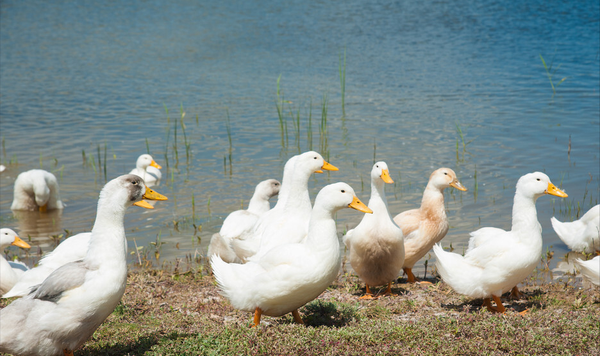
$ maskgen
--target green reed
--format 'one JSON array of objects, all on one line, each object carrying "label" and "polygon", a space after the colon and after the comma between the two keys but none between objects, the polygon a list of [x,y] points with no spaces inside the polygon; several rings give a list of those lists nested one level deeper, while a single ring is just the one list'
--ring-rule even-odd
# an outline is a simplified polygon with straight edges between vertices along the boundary
[{"label": "green reed", "polygon": [[477,201],[478,193],[478,188],[477,171],[476,166],[475,164],[474,181],[474,198],[475,202]]},{"label": "green reed", "polygon": [[189,142],[188,143],[186,131],[186,126],[184,122],[184,118],[186,114],[183,108],[183,104],[180,104],[180,124],[182,131],[184,139],[184,144],[186,151],[186,162],[189,166],[190,155],[191,145],[191,141]]},{"label": "green reed", "polygon": [[192,220],[194,226],[195,224],[195,199],[193,191],[191,196],[192,212]]},{"label": "green reed", "polygon": [[174,133],[173,146],[173,150],[175,157],[175,167],[177,168],[179,162],[178,159],[178,148],[177,141],[178,143],[177,137],[177,133],[178,127],[177,122],[174,122]]},{"label": "green reed", "polygon": [[145,138],[145,142],[147,151],[147,154],[150,154],[150,152],[148,138]]},{"label": "green reed", "polygon": [[280,85],[281,73],[277,80],[277,88],[276,93],[277,97],[276,104],[277,109],[280,128],[281,134],[281,143],[282,147],[286,147],[286,142],[287,133],[285,128],[286,124],[283,112],[284,108],[283,109],[284,102],[283,95],[280,89]]},{"label": "green reed", "polygon": [[556,92],[556,88],[561,84],[567,79],[567,77],[563,77],[558,83],[554,84],[553,79],[554,76],[562,64],[559,64],[557,68],[553,71],[552,69],[556,52],[555,50],[555,54],[553,56],[549,66],[546,63],[546,62],[541,54],[539,54],[539,56],[541,60],[547,75],[553,91],[553,96]]},{"label": "green reed", "polygon": [[327,127],[328,100],[327,93],[325,92],[322,99],[321,121],[319,129],[320,131],[320,146],[321,154],[325,154],[328,148]]},{"label": "green reed", "polygon": [[469,141],[465,141],[465,137],[463,133],[462,129],[459,123],[457,121],[455,124],[456,130],[459,136],[456,141],[456,151],[457,163],[460,159],[459,150],[459,138],[462,145],[462,161],[464,161],[464,159],[465,153],[470,154],[471,153],[467,151],[467,147],[470,143],[474,141],[474,139],[473,139]]},{"label": "green reed", "polygon": [[341,95],[342,117],[345,117],[345,98],[346,76],[346,48],[344,48],[343,64],[342,62],[341,53],[339,56],[339,75],[340,77]]}]

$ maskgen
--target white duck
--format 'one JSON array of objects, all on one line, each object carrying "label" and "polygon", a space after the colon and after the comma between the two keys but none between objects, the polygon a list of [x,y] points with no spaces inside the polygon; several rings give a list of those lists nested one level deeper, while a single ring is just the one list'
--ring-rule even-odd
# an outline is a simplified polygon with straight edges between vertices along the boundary
[{"label": "white duck", "polygon": [[20,263],[10,262],[4,258],[4,251],[8,246],[12,245],[24,248],[30,248],[30,245],[18,237],[14,231],[8,228],[1,228],[0,231],[0,295],[3,295],[9,291],[18,281],[27,269],[26,266]]},{"label": "white duck", "polygon": [[593,207],[578,220],[571,222],[560,222],[554,217],[551,218],[553,228],[562,241],[573,251],[584,253],[584,252],[589,253],[596,251],[600,252],[600,204]]},{"label": "white duck", "polygon": [[56,270],[28,295],[15,301],[0,311],[0,352],[24,355],[73,355],[73,351],[82,345],[113,310],[119,302],[125,290],[127,274],[126,256],[127,244],[123,223],[126,208],[133,204],[147,207],[151,206],[140,199],[165,200],[165,197],[145,187],[143,180],[136,175],[125,175],[108,182],[100,193],[98,208],[87,255],[83,260],[67,264]]},{"label": "white duck", "polygon": [[40,284],[55,270],[68,263],[81,260],[86,256],[92,232],[85,232],[69,237],[61,243],[51,252],[41,259],[36,267],[30,269],[23,273],[16,284],[7,293],[2,296],[3,298],[20,297],[29,294],[31,288]]},{"label": "white duck", "polygon": [[[503,293],[513,288],[530,274],[539,262],[542,251],[542,230],[537,218],[537,213],[535,205],[536,199],[545,194],[549,194],[561,197],[568,197],[565,193],[553,185],[546,174],[539,172],[523,175],[517,182],[512,214],[512,230],[506,231],[498,228],[486,227],[471,233],[471,237],[468,248],[464,256],[454,253],[444,251],[439,244],[434,245],[433,249],[437,258],[436,267],[443,280],[451,286],[456,292],[474,298],[484,298],[484,303],[490,311],[503,313],[505,309],[500,298]],[[490,297],[494,299],[497,307],[492,307]]]},{"label": "white duck", "polygon": [[249,203],[247,210],[238,210],[229,214],[224,221],[219,233],[213,234],[208,249],[207,257],[217,253],[225,261],[229,263],[233,262],[238,263],[242,262],[237,256],[230,245],[232,239],[248,234],[257,222],[260,216],[270,210],[269,199],[279,193],[281,185],[276,179],[269,179],[259,183],[256,187],[253,195]]},{"label": "white duck", "polygon": [[404,236],[405,259],[404,260],[403,269],[406,274],[409,283],[414,283],[417,281],[412,271],[415,264],[437,243],[443,239],[449,229],[449,225],[445,210],[443,190],[449,187],[453,187],[462,191],[467,190],[458,180],[454,171],[449,168],[439,168],[431,174],[423,195],[420,208],[406,211],[399,214],[394,217],[394,222],[402,229]]},{"label": "white duck", "polygon": [[600,256],[596,256],[590,260],[584,261],[580,259],[575,259],[574,262],[578,265],[581,275],[586,279],[597,286],[600,286]]},{"label": "white duck", "polygon": [[223,295],[228,298],[235,308],[246,311],[254,312],[254,326],[259,325],[261,315],[278,316],[291,312],[298,323],[302,323],[297,309],[318,296],[329,286],[338,275],[341,259],[336,226],[333,216],[340,209],[350,207],[365,212],[371,212],[355,195],[353,189],[345,183],[336,183],[324,187],[317,195],[310,219],[308,235],[304,242],[277,246],[256,261],[251,261],[244,264],[228,264],[215,254],[211,259],[212,269]]},{"label": "white duck", "polygon": [[398,276],[404,261],[404,242],[402,230],[392,219],[388,211],[384,185],[393,183],[386,162],[380,161],[373,165],[371,173],[371,195],[368,205],[374,214],[364,215],[361,221],[356,228],[349,230],[343,238],[345,244],[349,251],[349,260],[354,270],[366,284],[366,294],[360,299],[373,299],[369,286],[377,286],[387,284],[387,288],[384,294],[391,295],[391,283]]},{"label": "white duck", "polygon": [[136,164],[136,168],[131,171],[130,174],[134,174],[139,176],[143,178],[146,186],[150,187],[159,185],[162,175],[160,170],[162,167],[155,162],[151,155],[147,154],[143,154],[138,157]]},{"label": "white duck", "polygon": [[[262,215],[246,239],[232,239],[232,247],[242,261],[246,261],[256,254],[259,259],[261,254],[276,246],[283,244],[301,242],[306,236],[312,207],[308,190],[308,182],[312,173],[322,173],[322,169],[334,171],[339,169],[326,161],[318,152],[310,151],[297,156],[295,160],[291,179],[283,178],[284,199],[268,212]],[[290,181],[290,188],[285,187],[286,181]]]},{"label": "white duck", "polygon": [[14,184],[14,198],[11,207],[12,210],[24,210],[33,211],[38,210],[43,211],[57,209],[63,209],[64,205],[60,199],[59,186],[55,176],[51,173],[40,169],[33,169],[19,174]]}]

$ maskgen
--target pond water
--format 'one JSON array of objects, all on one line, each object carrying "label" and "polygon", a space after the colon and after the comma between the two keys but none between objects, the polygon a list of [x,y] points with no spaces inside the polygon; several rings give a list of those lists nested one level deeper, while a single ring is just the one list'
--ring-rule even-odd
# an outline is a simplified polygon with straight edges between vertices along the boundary
[{"label": "pond water", "polygon": [[[451,227],[442,245],[464,250],[470,232],[486,225],[509,229],[515,183],[522,174],[541,170],[570,195],[567,199],[546,196],[537,200],[538,217],[543,229],[544,248],[555,252],[554,265],[568,250],[551,228],[550,217],[571,221],[597,203],[600,192],[600,34],[598,1],[426,1],[422,2],[302,1],[273,2],[243,1],[130,1],[126,2],[8,1],[0,3],[0,125],[2,140],[1,163],[8,167],[0,176],[0,224],[32,238],[33,255],[52,249],[51,235],[89,231],[94,221],[97,196],[106,181],[132,170],[139,155],[148,151],[163,168],[163,181],[156,190],[170,198],[152,210],[129,208],[125,224],[131,251],[137,246],[152,254],[160,241],[160,263],[205,254],[207,243],[229,212],[245,207],[258,181],[281,177],[284,163],[291,156],[313,148],[341,170],[316,176],[309,182],[312,200],[323,185],[339,181],[349,182],[364,202],[370,195],[369,173],[375,160],[386,160],[395,183],[386,188],[391,214],[417,207],[431,171],[444,166],[454,169],[469,191],[446,190],[445,197]],[[66,209],[61,213],[14,215],[10,209],[13,182],[20,172],[41,167],[57,175]],[[361,212],[341,211],[337,217],[339,234],[360,222]],[[276,107],[283,106],[283,132]],[[345,91],[341,89],[340,68],[344,69]]]}]

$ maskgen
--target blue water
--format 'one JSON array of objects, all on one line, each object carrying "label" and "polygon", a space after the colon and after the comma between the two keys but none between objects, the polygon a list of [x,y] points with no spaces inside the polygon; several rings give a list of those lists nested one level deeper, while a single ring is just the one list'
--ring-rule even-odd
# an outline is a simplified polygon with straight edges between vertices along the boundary
[{"label": "blue water", "polygon": [[[258,180],[281,177],[282,166],[291,155],[312,148],[320,152],[341,171],[315,177],[310,184],[313,199],[321,186],[338,180],[350,183],[365,202],[369,195],[369,174],[373,160],[386,160],[396,183],[386,189],[392,215],[418,206],[430,172],[444,165],[454,169],[469,192],[446,191],[446,202],[451,228],[443,244],[465,247],[469,232],[486,225],[509,229],[514,187],[519,176],[539,169],[570,194],[566,200],[543,196],[537,203],[545,246],[560,256],[569,251],[552,230],[549,219],[572,220],[597,203],[600,192],[600,8],[597,1],[560,2],[532,1],[484,1],[368,2],[354,1],[226,2],[162,1],[95,2],[87,1],[1,1],[0,6],[0,128],[2,139],[1,163],[9,167],[0,176],[0,223],[29,235],[45,251],[50,248],[47,236],[66,230],[73,232],[89,231],[93,222],[98,192],[105,182],[104,165],[107,179],[129,172],[147,148],[163,168],[163,183],[156,190],[171,198],[151,211],[131,208],[126,223],[131,249],[136,244],[152,252],[157,238],[168,243],[161,248],[161,262],[205,252],[206,244],[228,213],[246,205]],[[65,212],[48,220],[16,218],[11,211],[12,185],[19,172],[42,166],[59,176]],[[345,211],[338,214],[339,233],[358,224],[360,213]],[[276,110],[278,77],[288,133],[282,136]],[[339,66],[346,53],[345,117],[342,112]],[[324,94],[327,99],[327,144],[321,144],[320,127]],[[554,93],[539,55],[552,67],[554,85],[566,77]],[[300,115],[300,134],[295,130],[290,116]],[[461,128],[466,144],[465,153],[456,127]],[[309,115],[312,120],[312,141],[307,133]],[[184,110],[185,138],[179,121]],[[230,121],[231,152],[227,128]]]}]

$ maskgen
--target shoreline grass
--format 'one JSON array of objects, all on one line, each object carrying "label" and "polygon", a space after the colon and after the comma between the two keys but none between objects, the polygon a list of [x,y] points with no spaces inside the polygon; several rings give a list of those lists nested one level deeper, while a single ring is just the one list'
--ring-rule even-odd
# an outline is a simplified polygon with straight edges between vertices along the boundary
[{"label": "shoreline grass", "polygon": [[[354,355],[377,354],[412,355],[549,354],[592,354],[600,348],[600,298],[597,290],[583,289],[572,280],[532,285],[534,277],[520,289],[527,297],[518,301],[503,300],[508,312],[503,315],[492,314],[483,307],[481,300],[472,300],[456,294],[445,284],[434,278],[428,278],[432,286],[406,284],[403,278],[391,288],[397,296],[383,297],[373,301],[362,301],[357,298],[364,293],[364,284],[353,274],[345,273],[316,300],[299,309],[306,325],[294,324],[291,316],[276,318],[264,317],[260,327],[250,329],[252,314],[236,310],[220,295],[213,277],[194,270],[183,273],[138,268],[129,273],[126,292],[120,304],[83,347],[74,353],[79,356],[114,355],[194,355],[243,354]],[[529,309],[529,313],[522,317],[518,312]],[[10,301],[2,300],[1,305],[7,305]]]}]

